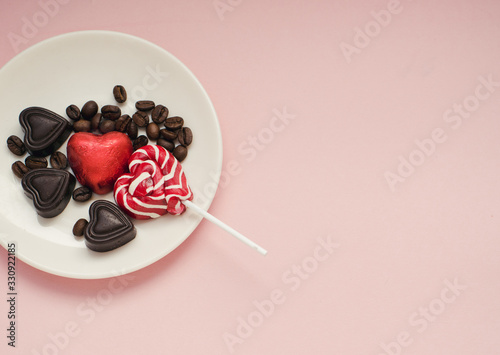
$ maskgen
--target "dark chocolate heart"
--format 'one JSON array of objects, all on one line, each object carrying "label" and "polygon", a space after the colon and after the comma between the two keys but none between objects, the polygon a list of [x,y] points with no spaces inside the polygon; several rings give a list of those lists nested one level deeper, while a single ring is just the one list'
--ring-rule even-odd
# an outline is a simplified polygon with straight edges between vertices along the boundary
[{"label": "dark chocolate heart", "polygon": [[85,243],[89,249],[100,252],[106,252],[117,248],[127,243],[136,237],[136,229],[128,217],[121,211],[117,205],[110,201],[106,200],[97,200],[89,207],[90,220],[84,232]]},{"label": "dark chocolate heart", "polygon": [[71,125],[68,121],[61,116],[47,109],[39,107],[30,107],[25,109],[20,113],[19,120],[22,127],[25,133],[24,140],[25,145],[30,154],[37,156],[47,156],[53,153],[63,144],[70,134],[72,130]]},{"label": "dark chocolate heart", "polygon": [[43,217],[48,218],[54,217],[60,214],[65,208],[69,202],[76,183],[76,179],[72,174],[65,170],[45,168],[41,168],[30,171],[23,176],[22,182],[22,186],[26,195],[31,199],[38,214]]}]

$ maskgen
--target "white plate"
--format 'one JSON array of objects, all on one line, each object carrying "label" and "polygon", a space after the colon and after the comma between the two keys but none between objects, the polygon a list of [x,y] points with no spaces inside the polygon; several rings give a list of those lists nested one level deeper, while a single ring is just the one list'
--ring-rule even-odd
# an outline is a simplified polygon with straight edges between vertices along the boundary
[{"label": "white plate", "polygon": [[[207,210],[214,196],[222,165],[222,142],[219,124],[209,97],[195,76],[177,59],[163,49],[149,42],[126,34],[104,31],[83,31],[58,36],[44,41],[19,54],[0,70],[0,101],[2,109],[1,130],[3,145],[0,151],[0,226],[0,240],[4,249],[9,242],[16,243],[17,257],[36,268],[57,275],[74,278],[91,279],[111,277],[135,271],[151,264],[171,252],[187,238],[202,219],[189,211],[181,216],[163,216],[154,220],[135,222],[137,237],[124,246],[106,253],[99,253],[88,250],[82,239],[72,236],[72,227],[79,218],[88,218],[88,208],[93,200],[104,199],[113,200],[112,195],[96,195],[87,203],[78,203],[72,200],[60,215],[47,220],[37,215],[32,203],[24,194],[18,178],[11,171],[12,163],[20,159],[9,151],[5,142],[10,135],[25,136],[18,121],[19,113],[26,107],[39,105],[66,117],[65,110],[68,105],[75,104],[80,107],[88,100],[94,100],[100,105],[115,104],[111,89],[117,84],[123,85],[128,91],[128,101],[120,105],[123,113],[133,114],[135,100],[148,99],[168,107],[171,115],[182,116],[195,135],[183,166],[195,196],[194,202]],[[59,149],[66,154],[66,144]]]}]

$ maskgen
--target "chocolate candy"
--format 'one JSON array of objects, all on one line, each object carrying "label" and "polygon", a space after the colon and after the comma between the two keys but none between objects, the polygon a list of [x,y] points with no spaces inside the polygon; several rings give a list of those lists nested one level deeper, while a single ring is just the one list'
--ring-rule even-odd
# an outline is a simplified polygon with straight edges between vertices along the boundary
[{"label": "chocolate candy", "polygon": [[29,107],[21,112],[19,118],[20,123],[25,133],[24,143],[29,153],[35,156],[47,156],[53,153],[63,144],[70,134],[72,130],[71,125],[68,121],[59,115],[47,109],[39,107]]},{"label": "chocolate candy", "polygon": [[90,220],[84,232],[85,243],[88,248],[94,251],[101,252],[109,251],[117,248],[127,243],[136,237],[136,229],[128,217],[120,209],[117,205],[107,200],[97,200],[91,204],[89,211],[90,216]]},{"label": "chocolate candy", "polygon": [[117,178],[127,171],[128,160],[133,151],[132,142],[126,134],[118,132],[110,132],[102,135],[80,132],[73,135],[69,140],[67,144],[67,158],[70,166],[78,181],[83,185],[89,187],[95,194],[105,194],[113,190],[113,186]]},{"label": "chocolate candy", "polygon": [[71,199],[72,193],[76,183],[76,179],[72,174],[65,170],[44,168],[28,171],[23,177],[21,182],[26,196],[33,200],[34,207],[39,215],[46,218],[54,217],[60,214],[65,208]]}]

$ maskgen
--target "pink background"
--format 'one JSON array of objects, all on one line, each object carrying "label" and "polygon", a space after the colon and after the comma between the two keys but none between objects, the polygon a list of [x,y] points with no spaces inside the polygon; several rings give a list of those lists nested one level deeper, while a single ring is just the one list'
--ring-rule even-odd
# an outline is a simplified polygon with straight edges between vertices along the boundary
[{"label": "pink background", "polygon": [[[160,45],[185,63],[200,80],[214,103],[221,125],[224,148],[224,170],[229,161],[237,161],[241,169],[221,185],[210,211],[269,250],[264,258],[207,222],[203,222],[190,238],[171,254],[151,266],[118,279],[74,280],[48,274],[18,262],[17,348],[7,347],[8,303],[0,301],[0,353],[5,354],[387,354],[500,354],[499,252],[500,248],[500,3],[496,1],[347,1],[254,1],[220,0],[228,10],[218,15],[213,0],[159,1],[101,1],[51,0],[29,1],[3,0],[0,18],[0,66],[5,64],[19,52],[40,41],[62,33],[90,29],[112,30],[132,34]],[[49,21],[15,46],[8,37],[21,36],[25,21],[35,21],[45,4],[52,4]],[[7,252],[0,250],[0,291],[7,298]],[[295,118],[271,135],[276,113],[285,111]],[[252,135],[260,146],[252,148],[253,156],[238,149],[244,143],[249,150]],[[328,250],[322,248],[319,239],[339,243]],[[404,174],[391,187],[386,175]]]}]

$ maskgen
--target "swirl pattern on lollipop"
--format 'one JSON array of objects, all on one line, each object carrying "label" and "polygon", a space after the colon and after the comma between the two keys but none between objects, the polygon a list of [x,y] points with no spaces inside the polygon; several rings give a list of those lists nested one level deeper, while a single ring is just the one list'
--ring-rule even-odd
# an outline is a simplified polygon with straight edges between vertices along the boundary
[{"label": "swirl pattern on lollipop", "polygon": [[163,147],[156,145],[146,145],[133,153],[129,160],[129,173],[123,175],[118,178],[114,187],[114,197],[116,202],[127,214],[136,219],[147,219],[156,218],[167,213],[178,215],[184,212],[186,208],[181,201],[192,200],[193,196],[181,164]]}]

